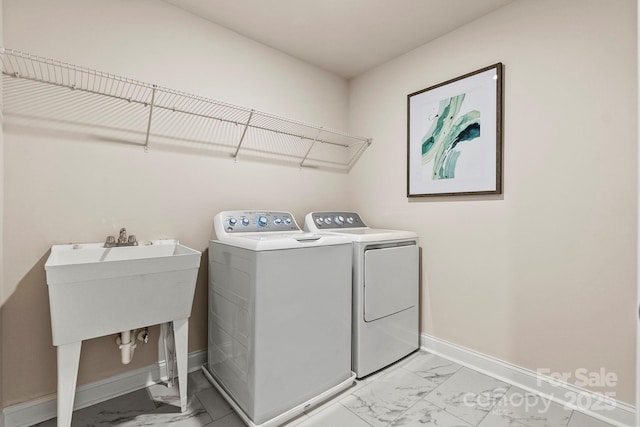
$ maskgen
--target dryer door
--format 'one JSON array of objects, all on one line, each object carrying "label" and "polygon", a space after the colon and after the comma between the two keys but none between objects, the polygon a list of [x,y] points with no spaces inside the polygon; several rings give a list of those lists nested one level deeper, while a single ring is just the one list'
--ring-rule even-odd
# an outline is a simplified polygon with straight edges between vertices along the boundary
[{"label": "dryer door", "polygon": [[364,265],[364,320],[368,322],[402,311],[418,304],[418,247],[414,244],[406,246],[397,246],[365,250]]}]

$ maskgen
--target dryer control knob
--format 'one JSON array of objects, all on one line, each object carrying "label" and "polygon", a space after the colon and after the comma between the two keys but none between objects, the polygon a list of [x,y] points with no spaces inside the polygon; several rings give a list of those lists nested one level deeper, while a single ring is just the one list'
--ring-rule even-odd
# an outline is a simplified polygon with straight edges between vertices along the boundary
[{"label": "dryer control knob", "polygon": [[324,221],[325,220],[321,217],[317,217],[315,220],[315,222],[319,225],[321,225]]},{"label": "dryer control knob", "polygon": [[326,217],[324,220],[326,224],[331,224],[332,222],[332,221],[331,217]]},{"label": "dryer control knob", "polygon": [[344,223],[344,217],[342,216],[336,216],[334,219],[336,225],[343,225]]},{"label": "dryer control knob", "polygon": [[241,222],[243,226],[248,226],[250,222],[248,218],[244,217],[246,218],[242,218]]},{"label": "dryer control knob", "polygon": [[258,226],[263,227],[267,226],[268,222],[268,221],[267,217],[263,216],[259,216],[256,221]]},{"label": "dryer control knob", "polygon": [[280,225],[282,223],[282,219],[279,218],[275,218],[274,220],[274,224],[276,225]]},{"label": "dryer control knob", "polygon": [[228,224],[233,227],[234,226],[237,224],[237,219],[232,217],[228,219]]},{"label": "dryer control knob", "polygon": [[352,217],[347,217],[347,220],[346,220],[348,224],[353,224],[354,222],[354,218]]},{"label": "dryer control knob", "polygon": [[290,225],[292,221],[291,218],[287,217],[284,219],[284,223],[287,225]]}]

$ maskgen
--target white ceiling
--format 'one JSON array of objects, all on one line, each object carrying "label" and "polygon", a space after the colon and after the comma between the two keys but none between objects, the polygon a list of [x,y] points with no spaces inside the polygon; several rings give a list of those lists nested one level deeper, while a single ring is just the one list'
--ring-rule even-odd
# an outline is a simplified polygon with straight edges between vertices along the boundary
[{"label": "white ceiling", "polygon": [[509,0],[164,0],[176,6],[259,42],[344,77],[350,78],[430,41],[513,1]]}]

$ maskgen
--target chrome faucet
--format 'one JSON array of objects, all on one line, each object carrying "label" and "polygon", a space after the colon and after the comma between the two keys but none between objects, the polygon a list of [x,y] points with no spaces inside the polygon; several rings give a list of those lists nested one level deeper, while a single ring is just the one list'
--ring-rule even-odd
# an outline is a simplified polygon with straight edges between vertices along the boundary
[{"label": "chrome faucet", "polygon": [[127,236],[126,228],[122,227],[120,230],[117,242],[114,236],[107,236],[104,246],[106,248],[126,246],[139,246],[135,235],[131,235]]}]

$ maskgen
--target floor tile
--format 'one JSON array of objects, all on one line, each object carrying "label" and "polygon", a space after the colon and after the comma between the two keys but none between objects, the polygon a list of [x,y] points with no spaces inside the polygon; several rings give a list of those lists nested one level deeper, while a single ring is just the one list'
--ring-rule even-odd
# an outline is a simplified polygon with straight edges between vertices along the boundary
[{"label": "floor tile", "polygon": [[570,420],[566,427],[615,427],[608,423],[604,422],[592,417],[582,413],[574,411],[571,416]]},{"label": "floor tile", "polygon": [[394,371],[397,370],[395,367],[389,367],[391,368],[386,368],[382,370],[377,371],[364,377],[357,379],[358,383],[362,384],[366,384],[381,378],[382,377],[389,374]]},{"label": "floor tile", "polygon": [[196,396],[202,404],[209,415],[214,421],[227,415],[233,412],[233,408],[231,406],[215,388],[209,388],[197,393]]},{"label": "floor tile", "polygon": [[[178,382],[176,381],[174,386],[170,387],[165,383],[163,382],[149,386],[147,390],[150,397],[157,404],[173,404],[179,407],[179,394],[180,388]],[[192,396],[202,391],[212,389],[213,385],[209,382],[200,370],[188,374],[187,381],[187,395]]]},{"label": "floor tile", "polygon": [[238,415],[234,411],[228,415],[217,420],[211,423],[206,425],[205,427],[246,427],[246,425]]},{"label": "floor tile", "polygon": [[201,369],[197,369],[199,370],[189,373],[188,378],[188,387],[187,392],[189,395],[196,394],[204,390],[215,388],[204,375]]},{"label": "floor tile", "polygon": [[300,427],[370,427],[370,424],[369,424],[345,407],[340,403],[335,403],[330,406],[316,413],[305,421],[297,425]]},{"label": "floor tile", "polygon": [[444,409],[451,414],[475,426],[479,424],[509,389],[509,385],[491,377],[463,367],[454,374],[445,382],[427,396],[427,400]]},{"label": "floor tile", "polygon": [[373,381],[340,401],[344,406],[373,426],[385,426],[397,418],[408,409],[438,386],[434,383],[408,371],[400,369]]},{"label": "floor tile", "polygon": [[73,412],[72,427],[109,426],[113,425],[126,426],[137,426],[170,425],[178,427],[201,426],[212,421],[205,409],[195,396],[188,397],[187,411],[181,413],[179,408],[172,404],[168,404],[162,401],[155,401],[151,398],[148,390],[145,389]]},{"label": "floor tile", "polygon": [[180,407],[180,403],[179,388],[177,384],[173,387],[169,387],[164,383],[161,383],[152,385],[145,389],[148,395],[147,398],[153,402],[156,407],[163,405],[172,405],[178,408]]},{"label": "floor tile", "polygon": [[[159,407],[149,397],[146,389],[142,389],[125,395],[114,398],[104,402],[74,411],[72,417],[72,426],[75,427],[97,425],[111,425],[109,420],[121,419],[125,421],[146,413],[152,413]],[[56,418],[34,425],[34,427],[47,427],[56,426],[57,419]]]},{"label": "floor tile", "polygon": [[436,355],[422,351],[420,351],[419,356],[414,358],[402,367],[416,374],[437,384],[441,384],[462,368],[462,366]]},{"label": "floor tile", "polygon": [[443,409],[423,399],[410,408],[398,418],[390,424],[390,427],[472,427],[472,425],[448,413]]},{"label": "floor tile", "polygon": [[[286,423],[285,427],[376,427],[380,426],[401,427],[615,427],[582,413],[569,410],[523,390],[424,351],[418,351],[386,369],[359,380],[351,387]],[[127,426],[218,427],[245,427],[242,420],[199,370],[188,375],[188,398],[187,411],[181,414],[179,406],[179,388],[158,384],[74,412],[72,427]],[[33,426],[42,427],[56,427],[56,418]]]},{"label": "floor tile", "polygon": [[550,400],[524,390],[513,386],[509,390],[498,402],[491,410],[491,411],[477,427],[566,427],[572,411],[559,404],[555,403]]},{"label": "floor tile", "polygon": [[204,407],[198,399],[194,396],[188,397],[187,410],[181,414],[179,409],[172,405],[162,405],[157,410],[152,413],[146,413],[139,416],[129,422],[121,423],[113,423],[124,426],[163,426],[170,425],[173,427],[197,427],[205,425],[212,420]]}]

